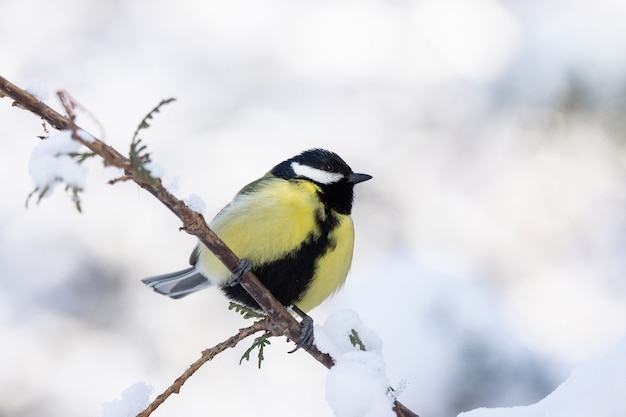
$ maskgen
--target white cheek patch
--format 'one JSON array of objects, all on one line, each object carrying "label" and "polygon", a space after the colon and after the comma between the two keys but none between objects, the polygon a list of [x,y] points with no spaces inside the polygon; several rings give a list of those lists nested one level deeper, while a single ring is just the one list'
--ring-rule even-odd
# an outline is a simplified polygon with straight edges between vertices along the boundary
[{"label": "white cheek patch", "polygon": [[339,181],[344,178],[343,174],[325,171],[308,166],[299,164],[298,162],[292,162],[291,166],[295,174],[301,177],[304,177],[321,184],[330,184],[335,183]]}]

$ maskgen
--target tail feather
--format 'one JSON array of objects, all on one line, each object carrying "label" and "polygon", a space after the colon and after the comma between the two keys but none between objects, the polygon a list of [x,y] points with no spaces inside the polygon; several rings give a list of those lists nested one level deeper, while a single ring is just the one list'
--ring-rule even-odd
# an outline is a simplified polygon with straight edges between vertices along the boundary
[{"label": "tail feather", "polygon": [[174,299],[182,298],[187,295],[211,286],[211,282],[193,267],[181,271],[142,279],[143,283],[153,288],[157,292]]}]

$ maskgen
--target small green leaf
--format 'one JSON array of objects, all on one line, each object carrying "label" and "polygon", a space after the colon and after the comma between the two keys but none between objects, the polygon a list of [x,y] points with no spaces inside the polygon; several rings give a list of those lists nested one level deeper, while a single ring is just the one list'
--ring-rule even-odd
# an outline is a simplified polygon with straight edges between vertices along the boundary
[{"label": "small green leaf", "polygon": [[140,131],[141,130],[146,129],[150,127],[148,120],[153,118],[154,114],[159,112],[161,108],[165,105],[170,103],[176,100],[175,98],[167,98],[169,99],[164,99],[143,118],[134,133],[132,140],[133,142],[137,141],[137,137]]},{"label": "small green leaf", "polygon": [[349,339],[353,347],[358,346],[361,351],[366,351],[365,345],[363,343],[360,338],[356,330],[352,329],[351,330],[351,334],[349,335]]},{"label": "small green leaf", "polygon": [[244,319],[257,318],[265,318],[265,315],[254,310],[248,307],[234,302],[230,302],[228,308],[229,310],[233,310],[241,315]]},{"label": "small green leaf", "polygon": [[251,346],[245,351],[240,360],[240,366],[244,359],[248,361],[250,360],[250,355],[254,349],[258,348],[258,367],[260,370],[262,362],[264,359],[264,350],[265,346],[271,345],[269,338],[272,336],[268,333],[265,334],[256,338]]},{"label": "small green leaf", "polygon": [[84,162],[84,161],[88,159],[96,156],[96,153],[92,152],[84,152],[82,153],[78,152],[76,153],[69,153],[68,155],[75,159],[79,164]]},{"label": "small green leaf", "polygon": [[151,162],[150,153],[147,152],[147,147],[138,136],[140,131],[150,127],[148,121],[154,117],[154,114],[160,111],[161,107],[176,100],[175,97],[163,100],[144,117],[139,124],[134,132],[130,147],[129,158],[131,162],[136,168],[140,176],[146,178],[153,179],[151,172],[145,165]]},{"label": "small green leaf", "polygon": [[50,188],[51,187],[47,186],[42,189],[36,188],[28,195],[25,204],[28,209],[28,205],[33,195],[37,194],[38,196],[36,204],[39,204],[45,195],[49,192]]},{"label": "small green leaf", "polygon": [[[83,191],[83,188],[67,185],[66,184],[65,191],[71,193],[71,199],[79,213],[82,213],[82,208],[79,193]],[[42,189],[36,187],[27,197],[25,204],[27,208],[33,195],[37,195],[37,199],[36,204],[39,204],[44,197],[49,193],[51,189],[49,184]],[[61,182],[61,179],[57,179],[58,182]]]},{"label": "small green leaf", "polygon": [[80,200],[79,193],[83,191],[81,188],[73,186],[66,186],[66,191],[71,191],[72,197],[71,195],[72,200],[74,203],[76,208],[79,213],[82,213],[81,201]]}]

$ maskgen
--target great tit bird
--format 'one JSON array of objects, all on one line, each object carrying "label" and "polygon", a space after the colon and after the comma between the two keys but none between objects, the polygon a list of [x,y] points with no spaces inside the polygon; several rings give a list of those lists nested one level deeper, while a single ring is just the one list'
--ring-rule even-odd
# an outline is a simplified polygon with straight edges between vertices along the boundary
[{"label": "great tit bird", "polygon": [[[275,297],[285,306],[293,306],[304,312],[311,310],[340,288],[345,281],[352,260],[354,240],[353,222],[350,216],[353,202],[353,188],[355,184],[371,179],[371,175],[356,173],[335,153],[322,149],[311,149],[284,161],[277,165],[262,177],[241,189],[230,203],[221,210],[209,225],[239,257],[246,260],[252,271]],[[189,269],[141,280],[156,291],[175,299],[214,285],[219,286],[228,298],[258,311],[260,307],[240,285],[230,285],[231,274],[206,246],[199,243],[191,253]]]}]

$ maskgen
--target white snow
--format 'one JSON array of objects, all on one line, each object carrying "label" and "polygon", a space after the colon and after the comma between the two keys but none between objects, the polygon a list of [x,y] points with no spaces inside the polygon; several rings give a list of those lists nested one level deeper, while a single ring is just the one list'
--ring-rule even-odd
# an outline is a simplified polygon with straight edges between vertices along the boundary
[{"label": "white snow", "polygon": [[90,142],[90,143],[95,141],[95,137],[93,136],[89,133],[81,129],[78,129],[76,132],[77,136],[81,139],[86,142]]},{"label": "white snow", "polygon": [[[326,381],[326,400],[333,410],[336,417],[359,417],[366,416],[377,417],[394,416],[392,409],[393,397],[389,394],[390,386],[385,370],[385,364],[381,355],[382,341],[374,332],[364,326],[357,314],[350,310],[341,310],[332,314],[327,320],[325,324],[316,326],[315,331],[315,339],[317,347],[323,352],[330,354],[337,363],[329,370]],[[354,329],[357,333],[366,350],[360,350],[359,345],[353,346],[349,336]]]},{"label": "white snow", "polygon": [[168,192],[175,195],[178,191],[180,188],[180,177],[177,176],[164,183],[164,186]]},{"label": "white snow", "polygon": [[352,344],[348,336],[353,328],[357,332],[367,351],[372,352],[381,352],[382,348],[382,341],[378,335],[373,331],[365,327],[357,313],[348,309],[342,309],[331,314],[327,319],[324,325],[317,325],[315,328],[315,344],[322,352],[327,353],[336,360],[340,359],[345,353],[352,352],[356,349]]},{"label": "white snow", "polygon": [[190,194],[186,199],[185,197],[184,202],[187,206],[187,207],[196,212],[200,214],[204,214],[206,208],[206,204],[200,196],[196,194]]},{"label": "white snow", "polygon": [[34,184],[39,191],[48,188],[47,196],[51,195],[54,188],[57,184],[62,183],[75,188],[83,189],[85,185],[85,180],[87,169],[69,155],[78,152],[81,146],[80,142],[73,140],[71,131],[65,130],[54,134],[42,141],[33,149],[29,165],[29,171]]},{"label": "white snow", "polygon": [[110,402],[103,403],[102,408],[102,417],[134,417],[148,406],[150,402],[150,396],[154,390],[152,386],[147,384],[144,382],[139,382],[134,384],[122,392],[121,399],[116,399]]},{"label": "white snow", "polygon": [[32,95],[42,102],[46,102],[49,98],[49,93],[48,88],[42,80],[38,79],[31,79],[28,83],[27,87],[25,89],[26,92]]},{"label": "white snow", "polygon": [[483,408],[459,414],[459,417],[612,417],[621,417],[626,416],[626,336],[615,343],[602,354],[574,369],[570,377],[555,390],[545,398],[537,403],[525,407],[501,408],[488,409]]}]

